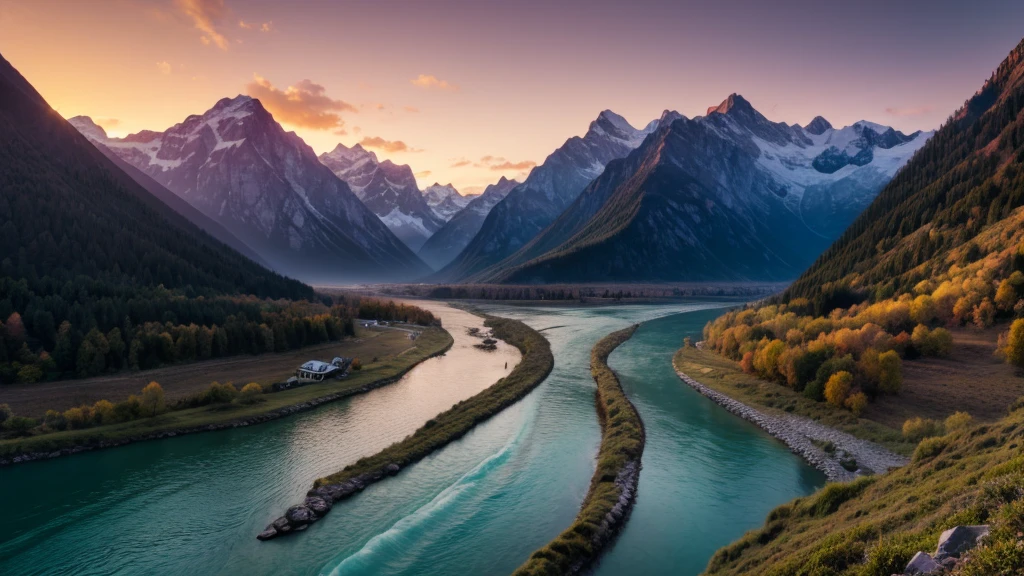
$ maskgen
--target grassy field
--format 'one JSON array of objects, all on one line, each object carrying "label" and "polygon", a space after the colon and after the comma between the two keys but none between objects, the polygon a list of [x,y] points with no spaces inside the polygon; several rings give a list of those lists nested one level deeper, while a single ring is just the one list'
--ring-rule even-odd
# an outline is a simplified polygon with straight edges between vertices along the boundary
[{"label": "grassy field", "polygon": [[678,350],[673,360],[675,368],[706,386],[767,413],[777,415],[783,412],[807,417],[860,438],[878,443],[897,453],[908,455],[914,450],[914,444],[904,440],[900,430],[866,417],[857,418],[849,411],[809,399],[787,387],[774,383],[764,381],[741,371],[738,364],[713,352],[690,347]]},{"label": "grassy field", "polygon": [[678,351],[674,360],[677,369],[704,384],[743,402],[768,411],[781,410],[811,418],[859,437],[879,443],[898,453],[909,455],[916,445],[903,440],[901,431],[904,421],[914,417],[929,418],[941,421],[957,411],[967,411],[978,421],[991,422],[1004,416],[1008,405],[1024,394],[1024,380],[1016,375],[1016,370],[994,355],[999,329],[981,331],[971,328],[959,328],[951,331],[954,339],[953,352],[949,358],[920,358],[903,362],[904,384],[899,395],[881,396],[869,405],[859,419],[847,410],[810,400],[782,385],[764,381],[742,372],[737,363],[712,352],[689,348]]},{"label": "grassy field", "polygon": [[707,566],[707,575],[763,574],[769,576],[829,575],[846,576],[887,576],[901,573],[916,551],[934,552],[940,532],[957,525],[990,524],[993,530],[985,545],[971,553],[952,573],[961,576],[1024,574],[1024,447],[1024,402],[1017,402],[1016,409],[1003,419],[959,430],[943,437],[924,440],[917,449],[910,465],[879,476],[865,477],[846,484],[830,484],[814,495],[785,504],[770,513],[763,528],[749,532],[742,539],[718,551]]},{"label": "grassy field", "polygon": [[[167,432],[195,429],[200,427],[224,425],[270,414],[297,405],[336,395],[340,397],[358,392],[363,388],[398,377],[420,362],[449,348],[454,340],[447,332],[439,328],[429,328],[412,344],[404,333],[400,333],[404,344],[393,343],[389,346],[393,353],[379,358],[377,362],[371,362],[372,357],[367,359],[362,370],[355,371],[345,380],[331,380],[277,393],[262,395],[259,403],[248,405],[240,404],[216,405],[166,412],[155,417],[87,429],[62,431],[0,441],[0,456],[7,457],[21,453],[47,452],[73,446],[96,446],[102,444],[111,444],[158,435]],[[303,350],[303,358],[310,353]]]},{"label": "grassy field", "polygon": [[357,338],[321,344],[287,352],[252,356],[240,356],[169,366],[151,370],[121,373],[93,378],[0,386],[0,403],[8,403],[16,415],[40,418],[49,408],[59,411],[104,399],[116,402],[138,393],[149,382],[155,381],[161,384],[169,402],[203,391],[214,381],[223,383],[232,382],[239,386],[253,381],[263,385],[284,381],[294,374],[295,369],[307,360],[316,359],[328,361],[337,356],[360,358],[366,364],[375,357],[382,358],[395,355],[413,347],[416,343],[410,341],[406,332],[392,329],[365,329],[357,326]]},{"label": "grassy field", "polygon": [[921,358],[903,362],[904,386],[899,396],[881,397],[879,402],[869,405],[865,417],[899,429],[906,419],[917,416],[941,420],[956,411],[966,411],[980,421],[993,421],[1006,415],[1006,407],[1024,394],[1024,378],[1017,376],[1015,368],[994,354],[999,333],[1006,330],[1006,325],[983,331],[968,327],[952,329],[953,339],[952,355],[948,358]]},{"label": "grassy field", "polygon": [[413,434],[373,455],[359,460],[336,473],[316,480],[315,487],[342,483],[363,475],[379,472],[392,463],[404,467],[421,459],[434,451],[463,436],[477,424],[484,421],[520,399],[536,387],[552,370],[554,359],[548,342],[541,334],[518,321],[486,315],[485,326],[492,328],[494,336],[516,347],[522,352],[522,358],[509,375],[477,394],[456,404],[450,409],[430,420]]},{"label": "grassy field", "polygon": [[[602,429],[602,439],[598,454],[598,463],[582,507],[573,524],[547,545],[533,553],[527,561],[513,573],[518,576],[535,575],[551,575],[577,573],[595,561],[605,545],[625,522],[635,494],[641,456],[644,448],[645,436],[642,420],[622,389],[619,380],[607,364],[607,358],[612,351],[632,336],[638,326],[633,326],[610,334],[597,343],[591,353],[591,370],[597,386],[596,408]],[[609,515],[615,519],[611,523],[606,520]],[[623,493],[628,490],[631,494],[624,498]]]}]

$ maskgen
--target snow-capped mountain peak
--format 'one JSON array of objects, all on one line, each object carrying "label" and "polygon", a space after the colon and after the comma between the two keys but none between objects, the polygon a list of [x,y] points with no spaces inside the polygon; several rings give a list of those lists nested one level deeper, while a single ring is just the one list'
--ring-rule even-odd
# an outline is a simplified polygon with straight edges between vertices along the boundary
[{"label": "snow-capped mountain peak", "polygon": [[106,140],[108,136],[104,129],[93,121],[91,117],[87,116],[75,116],[68,120],[78,131],[92,141],[101,142]]},{"label": "snow-capped mountain peak", "polygon": [[805,131],[811,134],[819,136],[825,132],[834,128],[826,119],[819,115],[814,118],[811,122],[804,126]]},{"label": "snow-capped mountain peak", "polygon": [[422,192],[427,204],[440,218],[446,222],[450,220],[453,216],[466,207],[476,195],[463,196],[450,184],[442,185],[436,182],[432,185],[427,187]]},{"label": "snow-capped mountain peak", "polygon": [[109,138],[82,119],[75,124],[95,142],[155,180],[222,225],[279,271],[313,281],[399,278],[396,265],[408,266],[408,270],[425,271],[425,266],[360,201],[347,186],[318,161],[314,151],[294,133],[286,132],[257,99],[241,95],[222,99],[203,114],[192,115],[163,132],[144,131],[121,138]]},{"label": "snow-capped mountain peak", "polygon": [[319,160],[341,179],[346,182],[364,204],[369,208],[404,242],[414,250],[418,250],[430,235],[445,222],[427,204],[417,185],[412,169],[407,165],[396,164],[388,159],[379,161],[375,153],[357,144],[349,148],[339,143],[332,151],[320,155]]},{"label": "snow-capped mountain peak", "polygon": [[756,113],[753,107],[747,100],[737,93],[732,93],[723,102],[716,106],[708,107],[706,114],[710,115],[714,113],[725,114],[752,114]]}]

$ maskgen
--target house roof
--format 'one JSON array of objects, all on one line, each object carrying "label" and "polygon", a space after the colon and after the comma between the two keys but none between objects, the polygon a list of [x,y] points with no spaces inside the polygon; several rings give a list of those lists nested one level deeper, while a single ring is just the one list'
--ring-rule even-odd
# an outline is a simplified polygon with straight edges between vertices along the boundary
[{"label": "house roof", "polygon": [[330,364],[316,360],[310,360],[302,365],[300,369],[316,373],[322,373],[337,368]]}]

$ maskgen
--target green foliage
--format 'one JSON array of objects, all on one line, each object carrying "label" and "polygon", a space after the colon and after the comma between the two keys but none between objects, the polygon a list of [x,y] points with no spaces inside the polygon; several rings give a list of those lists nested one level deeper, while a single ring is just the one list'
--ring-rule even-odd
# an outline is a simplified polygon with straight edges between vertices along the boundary
[{"label": "green foliage", "polygon": [[939,261],[956,250],[962,252],[961,264],[980,259],[985,254],[970,250],[970,243],[983,228],[1005,219],[1024,202],[1024,172],[1020,171],[1024,154],[1024,122],[1019,121],[1024,105],[1024,88],[1014,70],[1019,67],[1019,46],[963,109],[951,117],[899,173],[828,251],[788,289],[784,299],[805,298],[813,302],[818,315],[866,298],[865,292],[850,287],[853,276],[858,286],[875,287],[891,282],[900,290],[907,291],[920,281],[920,266]]},{"label": "green foliage", "polygon": [[230,383],[226,383],[222,384],[216,381],[211,383],[205,391],[200,396],[200,400],[196,405],[221,404],[232,403],[239,396],[239,391]]},{"label": "green foliage", "polygon": [[[1024,458],[1020,454],[1020,444],[1024,439],[1024,412],[1016,411],[997,423],[968,427],[958,433],[922,441],[910,465],[886,474],[860,479],[851,484],[829,485],[814,495],[780,507],[784,514],[770,514],[761,530],[752,531],[737,542],[717,552],[707,567],[708,575],[775,574],[833,574],[845,576],[886,576],[900,572],[916,551],[933,551],[941,531],[959,525],[990,524],[991,535],[952,571],[955,576],[1023,573],[1024,561]],[[862,551],[860,558],[842,551]],[[772,538],[762,537],[769,530]]]},{"label": "green foliage", "polygon": [[26,434],[37,425],[36,420],[27,417],[15,416],[11,416],[5,423],[5,427],[16,435],[22,435]]},{"label": "green foliage", "polygon": [[801,513],[817,517],[824,517],[837,511],[842,504],[862,493],[865,489],[878,479],[873,476],[865,476],[851,482],[841,483],[832,483],[828,484],[809,500],[805,506],[801,509]]}]

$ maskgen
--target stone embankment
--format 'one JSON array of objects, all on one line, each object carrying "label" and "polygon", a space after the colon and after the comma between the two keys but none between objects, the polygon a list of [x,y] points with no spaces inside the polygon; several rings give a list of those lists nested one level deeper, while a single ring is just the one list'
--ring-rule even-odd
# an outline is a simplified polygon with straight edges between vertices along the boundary
[{"label": "stone embankment", "polygon": [[[724,394],[713,390],[681,372],[677,371],[679,378],[695,390],[732,413],[753,423],[784,443],[796,454],[824,473],[830,481],[849,481],[862,474],[885,472],[893,468],[901,467],[909,463],[909,459],[894,453],[878,445],[806,418],[793,415],[776,416],[766,414]],[[831,455],[814,442],[823,445],[829,443],[836,448]],[[849,470],[841,464],[841,459],[856,463],[853,470]]]}]

